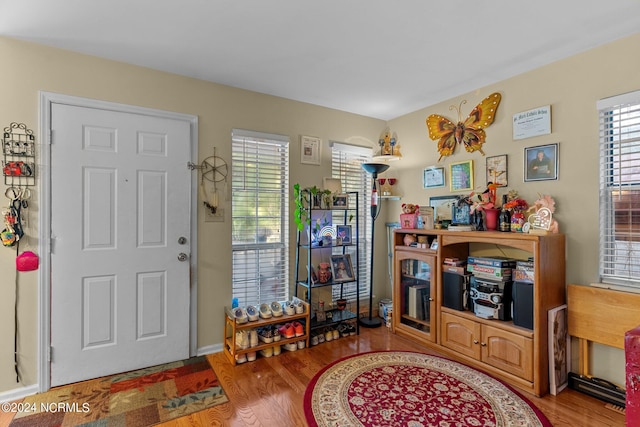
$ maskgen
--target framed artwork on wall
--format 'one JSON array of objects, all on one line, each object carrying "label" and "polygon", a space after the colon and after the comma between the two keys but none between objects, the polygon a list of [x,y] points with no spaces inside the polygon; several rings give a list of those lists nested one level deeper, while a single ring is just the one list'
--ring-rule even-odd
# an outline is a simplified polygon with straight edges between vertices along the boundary
[{"label": "framed artwork on wall", "polygon": [[461,162],[453,163],[449,165],[450,173],[450,191],[468,191],[473,189],[474,185],[474,180],[473,159]]},{"label": "framed artwork on wall", "polygon": [[424,169],[423,174],[423,188],[436,188],[445,186],[445,169],[446,168],[442,167],[431,166]]},{"label": "framed artwork on wall", "polygon": [[486,183],[492,182],[497,185],[505,187],[508,185],[508,170],[507,155],[499,155],[499,156],[486,157]]},{"label": "framed artwork on wall", "polygon": [[320,165],[320,153],[321,139],[316,137],[306,136],[301,136],[301,163],[304,164],[316,165]]},{"label": "framed artwork on wall", "polygon": [[558,178],[558,143],[543,145],[525,148],[524,180],[526,182],[532,181],[555,180]]}]

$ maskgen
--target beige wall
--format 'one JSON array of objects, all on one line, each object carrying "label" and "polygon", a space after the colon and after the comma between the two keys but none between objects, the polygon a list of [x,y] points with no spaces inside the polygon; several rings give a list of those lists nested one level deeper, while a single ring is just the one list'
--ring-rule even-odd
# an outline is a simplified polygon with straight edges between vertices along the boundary
[{"label": "beige wall", "polygon": [[[387,172],[398,177],[398,192],[405,195],[403,203],[428,204],[428,197],[449,194],[449,189],[422,189],[422,171],[425,166],[438,164],[437,143],[429,139],[424,120],[431,114],[438,113],[456,121],[457,115],[448,106],[457,105],[465,98],[468,102],[463,107],[463,117],[467,116],[476,104],[491,93],[498,92],[503,96],[494,123],[486,130],[487,140],[483,147],[486,156],[508,154],[508,189],[515,189],[529,201],[535,200],[538,193],[552,195],[556,202],[556,214],[561,230],[567,236],[567,283],[590,284],[598,281],[598,203],[599,191],[598,114],[595,103],[600,99],[640,89],[640,33],[636,35],[515,77],[389,121],[390,129],[398,133],[404,158],[400,164]],[[557,181],[523,182],[523,148],[559,142],[559,177]],[[551,104],[552,118],[552,134],[521,140],[513,140],[511,123],[513,114]],[[606,363],[596,363],[593,369],[597,375],[624,384],[624,360],[622,352],[605,348],[597,352],[606,359]],[[485,159],[478,153],[469,154],[460,147],[454,155],[442,159],[439,164],[448,168],[449,163],[472,159],[475,167],[476,188],[481,189],[486,186]],[[391,218],[396,218],[400,208],[397,202],[388,212]]]},{"label": "beige wall", "polygon": [[[487,129],[487,142],[483,148],[487,156],[507,154],[509,159],[509,186],[531,201],[539,193],[552,195],[557,203],[557,216],[563,233],[567,233],[567,281],[574,283],[587,284],[598,280],[598,120],[595,103],[599,99],[640,88],[639,34],[478,90],[390,121],[389,125],[398,135],[404,157],[402,161],[394,163],[386,175],[399,178],[397,192],[404,195],[402,202],[426,204],[430,196],[448,194],[448,189],[426,191],[422,187],[422,169],[437,162],[436,143],[428,138],[425,121],[428,114],[437,113],[456,119],[449,105],[468,99],[462,110],[465,116],[484,97],[495,90],[503,95],[495,123]],[[6,64],[0,68],[0,83],[4,101],[0,106],[0,124],[3,128],[13,121],[24,122],[38,134],[38,90],[46,91],[192,114],[199,116],[199,158],[212,155],[214,145],[223,158],[230,158],[229,134],[232,127],[290,135],[291,141],[291,182],[306,186],[322,184],[322,177],[330,175],[330,154],[327,141],[333,140],[373,146],[385,125],[382,121],[110,61],[0,37],[0,53]],[[222,343],[223,307],[230,299],[231,264],[229,206],[227,201],[225,222],[204,223],[202,207],[198,213],[199,240],[198,255],[198,348]],[[6,296],[0,300],[0,392],[17,388],[13,373],[13,315],[14,251],[0,248],[0,281]],[[25,386],[37,382],[37,274],[20,272],[20,356]],[[527,147],[559,142],[560,168],[558,181],[523,183],[523,148]],[[550,104],[552,109],[552,134],[518,141],[512,139],[511,117],[515,113]],[[620,351],[599,348],[597,375],[623,383],[623,358]],[[323,141],[321,166],[302,166],[299,162],[299,135],[319,136]],[[376,254],[376,298],[390,297],[386,278],[386,251],[379,242]],[[458,149],[456,154],[441,161],[442,165],[469,159],[474,159],[476,186],[484,187],[484,157]],[[37,205],[30,208],[28,237],[21,249],[37,249]],[[396,220],[401,202],[385,201],[382,216],[377,222],[379,235],[384,234],[384,222]]]},{"label": "beige wall", "polygon": [[[213,154],[214,146],[218,154],[230,163],[230,135],[232,127],[288,135],[290,139],[290,183],[300,182],[302,186],[321,185],[323,177],[330,176],[330,151],[328,141],[333,140],[371,146],[384,126],[384,122],[374,119],[165,73],[5,38],[0,38],[0,55],[7,62],[0,69],[0,90],[5,101],[0,104],[0,126],[4,127],[15,121],[24,123],[36,133],[39,142],[39,90],[197,115],[199,119],[199,160]],[[198,212],[198,348],[222,344],[223,331],[223,307],[231,301],[231,247],[230,204],[225,202],[225,222],[204,222],[203,207]],[[5,296],[0,301],[0,392],[20,388],[13,372],[13,302],[15,274],[15,250],[0,247],[0,283]],[[20,339],[20,363],[23,375],[23,386],[37,383],[37,272],[20,273],[19,335]],[[300,165],[299,135],[312,135],[322,138],[322,166]],[[38,211],[35,202],[29,210],[29,227],[20,249],[38,251],[37,231]],[[0,185],[0,191],[5,192],[4,179]],[[291,223],[292,242],[295,224]]]}]

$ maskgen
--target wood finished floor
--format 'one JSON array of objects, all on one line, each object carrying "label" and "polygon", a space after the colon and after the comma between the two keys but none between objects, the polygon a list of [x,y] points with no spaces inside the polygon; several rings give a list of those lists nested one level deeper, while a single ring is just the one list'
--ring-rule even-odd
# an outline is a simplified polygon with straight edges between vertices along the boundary
[{"label": "wood finished floor", "polygon": [[[434,354],[438,353],[402,337],[398,337],[383,327],[375,329],[362,328],[359,336],[346,337],[309,348],[292,352],[283,351],[281,355],[232,366],[221,352],[208,356],[221,383],[229,398],[229,402],[204,411],[163,423],[162,427],[212,426],[291,427],[302,427],[307,425],[303,409],[303,396],[306,386],[316,372],[334,360],[357,353],[378,350],[405,350]],[[625,418],[622,413],[605,407],[606,403],[570,389],[566,389],[557,396],[548,395],[541,399],[523,391],[525,396],[541,409],[554,426],[589,427],[612,426],[625,426]],[[9,414],[0,413],[0,426],[7,426],[10,421]]]}]

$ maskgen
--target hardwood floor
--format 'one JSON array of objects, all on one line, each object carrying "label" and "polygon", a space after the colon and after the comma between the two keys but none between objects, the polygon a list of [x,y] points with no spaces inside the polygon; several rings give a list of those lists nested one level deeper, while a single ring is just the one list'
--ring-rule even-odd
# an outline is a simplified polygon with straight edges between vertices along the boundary
[{"label": "hardwood floor", "polygon": [[[303,408],[303,394],[310,379],[324,366],[337,359],[357,353],[376,350],[405,350],[434,354],[438,353],[402,337],[392,334],[384,327],[374,329],[361,328],[359,336],[346,337],[309,348],[292,352],[283,351],[281,355],[268,358],[259,358],[255,361],[233,366],[228,361],[222,352],[208,356],[221,383],[229,398],[229,402],[210,409],[161,424],[163,427],[230,426],[300,427],[306,425]],[[521,392],[544,413],[554,426],[580,427],[625,426],[624,414],[606,407],[604,402],[570,389],[566,389],[557,396],[550,395],[540,398]],[[0,413],[0,426],[8,425],[13,414]]]},{"label": "hardwood floor", "polygon": [[[372,329],[361,328],[359,336],[343,338],[294,352],[283,351],[281,355],[232,366],[222,353],[212,354],[209,358],[229,398],[229,402],[201,412],[162,424],[163,427],[208,426],[258,426],[297,427],[306,425],[303,409],[303,395],[307,384],[317,371],[334,360],[357,353],[376,350],[406,350],[434,354],[438,353],[389,332],[386,327]],[[544,413],[554,426],[588,427],[611,426],[625,426],[625,418],[622,413],[605,407],[606,403],[570,389],[566,389],[558,395],[539,398],[525,392],[522,393]]]}]

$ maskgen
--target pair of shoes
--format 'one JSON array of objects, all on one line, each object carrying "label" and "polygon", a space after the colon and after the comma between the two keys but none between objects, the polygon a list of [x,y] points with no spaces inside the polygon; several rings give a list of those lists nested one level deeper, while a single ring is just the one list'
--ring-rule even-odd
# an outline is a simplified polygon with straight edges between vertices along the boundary
[{"label": "pair of shoes", "polygon": [[237,324],[241,324],[249,322],[248,321],[248,317],[246,312],[243,308],[239,307],[236,307],[233,311],[233,316]]},{"label": "pair of shoes", "polygon": [[259,308],[259,316],[264,319],[270,319],[272,316],[272,312],[270,307],[269,304],[263,303],[262,303]]},{"label": "pair of shoes", "polygon": [[275,302],[272,302],[270,307],[272,312],[273,317],[280,317],[284,314],[283,313],[282,307],[280,303],[273,301]]},{"label": "pair of shoes", "polygon": [[259,336],[260,340],[261,341],[265,343],[272,343],[273,341],[273,331],[272,329],[268,327],[263,327],[265,328],[260,328]]},{"label": "pair of shoes", "polygon": [[260,354],[264,357],[269,357],[273,356],[273,347],[269,347],[260,351]]},{"label": "pair of shoes", "polygon": [[286,301],[283,305],[283,309],[285,314],[288,315],[294,315],[295,313],[295,307],[293,303],[288,301]]},{"label": "pair of shoes", "polygon": [[247,308],[246,306],[246,311],[248,318],[249,321],[257,321],[259,317],[259,313],[256,307],[254,306],[248,306]]},{"label": "pair of shoes", "polygon": [[303,336],[305,333],[304,327],[302,323],[298,321],[294,321],[292,324],[293,328],[294,328],[295,336],[298,337]]}]

